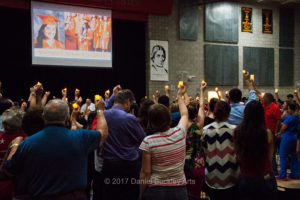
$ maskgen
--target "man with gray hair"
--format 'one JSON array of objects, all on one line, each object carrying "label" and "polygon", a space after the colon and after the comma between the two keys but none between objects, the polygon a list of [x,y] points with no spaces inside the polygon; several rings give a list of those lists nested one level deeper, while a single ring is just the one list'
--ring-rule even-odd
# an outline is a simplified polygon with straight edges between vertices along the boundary
[{"label": "man with gray hair", "polygon": [[8,174],[15,177],[22,177],[25,181],[28,193],[32,199],[59,199],[85,200],[86,198],[84,190],[87,184],[87,164],[88,154],[94,150],[102,144],[108,136],[108,130],[106,121],[103,113],[105,106],[103,100],[98,101],[95,106],[97,111],[97,123],[95,131],[79,129],[77,130],[70,130],[65,127],[66,123],[70,119],[69,110],[67,103],[59,99],[55,99],[48,102],[44,109],[44,118],[46,126],[43,130],[26,139],[20,144],[21,140],[15,140],[11,146],[11,152],[8,157],[8,161],[5,164],[5,169]]}]

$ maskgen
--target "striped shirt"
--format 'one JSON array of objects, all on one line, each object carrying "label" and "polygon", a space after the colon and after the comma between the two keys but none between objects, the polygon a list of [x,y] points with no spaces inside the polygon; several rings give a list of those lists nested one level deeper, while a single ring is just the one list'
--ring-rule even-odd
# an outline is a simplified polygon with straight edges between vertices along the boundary
[{"label": "striped shirt", "polygon": [[148,185],[149,187],[158,186],[177,186],[186,185],[186,180],[183,169],[186,151],[186,131],[184,127],[179,125],[165,132],[159,132],[145,138],[144,139],[140,146],[141,150],[149,152],[151,155],[151,176]]},{"label": "striped shirt", "polygon": [[236,160],[236,156],[234,152],[233,141],[232,133],[236,126],[231,125],[226,122],[216,123],[218,122],[214,122],[204,127],[203,134],[203,146],[205,153],[206,157],[205,172],[205,177],[207,185],[215,189],[226,189],[236,185],[239,174],[239,167]]}]

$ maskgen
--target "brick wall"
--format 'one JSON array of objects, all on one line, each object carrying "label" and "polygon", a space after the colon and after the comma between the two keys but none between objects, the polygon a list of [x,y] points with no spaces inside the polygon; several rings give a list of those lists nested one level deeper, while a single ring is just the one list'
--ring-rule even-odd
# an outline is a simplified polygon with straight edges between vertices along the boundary
[{"label": "brick wall", "polygon": [[[167,16],[150,16],[147,28],[147,50],[146,77],[147,95],[153,95],[157,89],[163,92],[165,84],[171,85],[172,96],[176,94],[176,86],[180,78],[181,71],[186,71],[190,75],[197,77],[187,82],[190,96],[195,96],[199,89],[199,84],[202,79],[204,79],[204,44],[213,44],[204,41],[204,7],[199,8],[199,26],[198,41],[179,40],[179,15],[178,0],[174,0],[173,11],[171,15]],[[279,88],[279,92],[282,97],[288,93],[292,93],[295,88],[300,89],[300,8],[299,4],[295,9],[295,37],[294,60],[294,72],[295,87],[279,87],[279,7],[275,6],[250,5],[241,3],[239,5],[239,22],[241,17],[240,7],[252,7],[253,9],[252,19],[254,24],[252,33],[241,32],[240,22],[239,25],[239,43],[237,44],[239,48],[239,83],[238,87],[242,90],[244,95],[248,97],[247,89],[243,84],[242,76],[243,56],[243,47],[245,46],[274,48],[274,73],[275,77],[274,86],[270,87],[260,87],[259,89],[263,92],[269,92],[273,93],[275,88]],[[169,41],[169,82],[155,81],[150,81],[149,48],[149,40],[165,40]],[[262,34],[262,9],[273,9],[273,34]],[[224,87],[220,86],[219,89],[224,92],[231,89],[233,87]],[[213,90],[213,87],[208,87],[208,90]]]}]

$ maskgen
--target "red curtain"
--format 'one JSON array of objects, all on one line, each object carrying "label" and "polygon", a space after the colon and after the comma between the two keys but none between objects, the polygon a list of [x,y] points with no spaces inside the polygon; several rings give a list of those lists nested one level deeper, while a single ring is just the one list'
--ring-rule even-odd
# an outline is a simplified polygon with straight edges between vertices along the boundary
[{"label": "red curtain", "polygon": [[[171,14],[173,5],[173,0],[40,0],[44,2],[65,4],[70,5],[91,7],[98,8],[108,9],[112,10],[113,14],[113,18],[143,21],[147,21],[149,13],[150,14],[163,15],[167,15]],[[6,7],[24,9],[30,9],[30,0],[0,0],[0,7]]]}]

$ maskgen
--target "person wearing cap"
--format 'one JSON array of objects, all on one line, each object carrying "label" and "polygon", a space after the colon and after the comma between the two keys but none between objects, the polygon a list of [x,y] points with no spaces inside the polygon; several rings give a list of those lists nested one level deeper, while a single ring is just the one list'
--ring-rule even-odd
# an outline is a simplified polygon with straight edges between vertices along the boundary
[{"label": "person wearing cap", "polygon": [[54,16],[38,14],[35,16],[37,16],[42,19],[42,24],[38,32],[38,34],[37,38],[34,42],[35,49],[36,48],[44,48],[59,49],[63,49],[65,48],[63,43],[58,40],[59,34],[56,22],[60,22],[60,20]]}]

